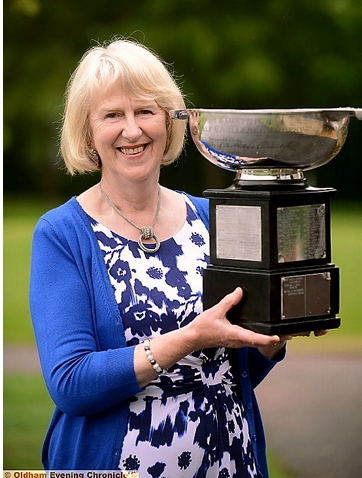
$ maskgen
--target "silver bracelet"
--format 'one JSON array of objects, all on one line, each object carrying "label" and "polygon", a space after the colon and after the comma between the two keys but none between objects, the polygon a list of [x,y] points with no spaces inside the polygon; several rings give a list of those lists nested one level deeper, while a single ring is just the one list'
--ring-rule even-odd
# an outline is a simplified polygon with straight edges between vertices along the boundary
[{"label": "silver bracelet", "polygon": [[148,339],[146,340],[145,340],[143,344],[145,353],[154,370],[160,375],[160,374],[167,373],[167,370],[162,369],[162,367],[157,363],[152,354],[150,347],[150,340]]}]

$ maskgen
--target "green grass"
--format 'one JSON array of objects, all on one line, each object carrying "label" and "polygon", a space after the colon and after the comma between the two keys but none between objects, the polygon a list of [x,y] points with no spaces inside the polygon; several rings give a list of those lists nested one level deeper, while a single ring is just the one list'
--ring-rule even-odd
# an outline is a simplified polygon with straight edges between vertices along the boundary
[{"label": "green grass", "polygon": [[267,457],[269,474],[270,478],[296,478],[296,475],[294,471],[289,469],[284,463],[269,450],[268,449]]},{"label": "green grass", "polygon": [[3,464],[3,469],[12,469],[37,470],[42,469],[41,458],[41,447],[49,421],[53,407],[52,403],[45,388],[43,380],[41,376],[18,375],[4,375],[4,382],[3,411],[3,433],[4,437]]},{"label": "green grass", "polygon": [[33,343],[34,341],[28,306],[28,293],[32,231],[39,216],[54,205],[47,203],[41,203],[28,200],[20,200],[18,201],[4,202],[3,241],[3,260],[4,268],[3,273],[4,319],[4,342],[8,344],[12,343],[25,344]]},{"label": "green grass", "polygon": [[341,307],[340,315],[342,320],[341,334],[351,336],[362,335],[362,323],[360,316],[362,309],[361,277],[362,265],[362,204],[352,205],[347,204],[343,208],[339,206],[335,207],[332,211],[332,259],[336,265],[340,267]]}]

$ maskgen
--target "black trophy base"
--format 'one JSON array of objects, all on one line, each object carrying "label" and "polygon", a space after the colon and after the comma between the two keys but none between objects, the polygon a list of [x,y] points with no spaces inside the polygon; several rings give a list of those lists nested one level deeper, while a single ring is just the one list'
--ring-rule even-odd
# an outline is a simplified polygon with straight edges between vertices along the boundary
[{"label": "black trophy base", "polygon": [[241,324],[237,324],[243,327],[262,334],[269,335],[285,335],[302,333],[315,331],[318,330],[327,330],[339,328],[341,323],[341,319],[337,317],[332,318],[317,318],[313,320],[308,319],[307,321],[303,319],[299,321],[295,320],[285,323],[245,322]]},{"label": "black trophy base", "polygon": [[226,295],[240,286],[243,290],[243,297],[240,303],[235,306],[228,312],[227,316],[230,322],[254,331],[268,335],[278,335],[293,334],[338,328],[341,320],[336,315],[339,311],[339,269],[331,263],[320,267],[311,267],[280,271],[244,269],[210,265],[204,270],[204,292],[203,296],[204,310],[212,307]]}]

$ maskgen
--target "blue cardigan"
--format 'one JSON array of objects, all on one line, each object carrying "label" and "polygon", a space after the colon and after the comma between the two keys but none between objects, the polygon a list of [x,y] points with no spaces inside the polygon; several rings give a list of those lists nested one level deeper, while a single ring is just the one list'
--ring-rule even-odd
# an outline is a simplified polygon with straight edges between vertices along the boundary
[{"label": "blue cardigan", "polygon": [[[45,469],[60,470],[101,469],[106,470],[117,469],[127,422],[130,398],[141,390],[136,379],[133,362],[134,347],[126,347],[122,321],[99,247],[88,217],[76,199],[72,198],[61,206],[45,214],[39,221],[34,231],[30,288],[30,309],[44,378],[49,392],[56,406],[44,443],[42,456]],[[255,348],[242,348],[235,352],[234,372],[239,384],[249,424],[253,447],[259,472],[263,478],[268,476],[265,452],[265,441],[261,418],[253,390],[284,355],[284,349],[275,361],[269,361]],[[189,196],[197,208],[204,222],[208,227],[208,203],[206,199]]]}]

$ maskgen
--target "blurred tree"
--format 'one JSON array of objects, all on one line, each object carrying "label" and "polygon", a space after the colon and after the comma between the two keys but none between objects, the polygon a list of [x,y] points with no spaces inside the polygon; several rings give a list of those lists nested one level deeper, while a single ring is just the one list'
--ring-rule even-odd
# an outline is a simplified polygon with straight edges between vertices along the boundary
[{"label": "blurred tree", "polygon": [[[152,48],[174,69],[187,96],[189,106],[226,108],[361,106],[362,61],[360,51],[362,40],[362,2],[358,0],[261,0],[254,2],[227,0],[216,2],[205,0],[139,0],[135,3],[117,0],[102,2],[91,0],[4,0],[4,164],[5,192],[25,191],[64,196],[78,192],[95,179],[87,176],[70,180],[61,169],[61,161],[57,156],[57,131],[62,112],[62,97],[68,78],[85,50],[91,45],[108,40],[115,35],[131,36]],[[225,187],[232,182],[233,174],[219,170],[200,157],[189,143],[185,157],[179,163],[164,170],[162,179],[171,187],[178,187],[198,194],[207,187]],[[361,199],[357,175],[362,173],[360,140],[362,124],[351,125],[351,133],[346,146],[335,160],[316,172],[319,185],[325,176],[340,191],[340,198]]]}]

